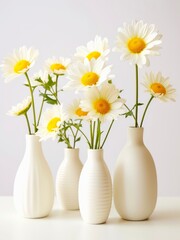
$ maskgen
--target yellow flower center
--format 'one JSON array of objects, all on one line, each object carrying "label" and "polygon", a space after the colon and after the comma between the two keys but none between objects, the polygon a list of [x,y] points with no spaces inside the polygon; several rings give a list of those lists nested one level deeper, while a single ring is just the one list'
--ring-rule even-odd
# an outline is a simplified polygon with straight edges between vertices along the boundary
[{"label": "yellow flower center", "polygon": [[14,67],[14,72],[18,73],[17,74],[21,73],[22,70],[26,69],[30,66],[30,62],[26,60],[21,60],[17,62]]},{"label": "yellow flower center", "polygon": [[94,52],[89,53],[86,57],[90,60],[93,58],[97,59],[98,58],[101,56],[101,53],[97,51],[92,51]]},{"label": "yellow flower center", "polygon": [[166,94],[166,88],[160,83],[153,83],[150,87],[154,93],[165,94]]},{"label": "yellow flower center", "polygon": [[92,72],[88,72],[86,73],[85,73],[81,79],[81,83],[85,86],[89,86],[96,85],[97,81],[98,83],[99,77],[96,73]]},{"label": "yellow flower center", "polygon": [[143,51],[146,46],[146,44],[142,38],[136,37],[134,37],[128,41],[128,49],[133,53],[139,53]]},{"label": "yellow flower center", "polygon": [[99,99],[95,101],[93,105],[94,105],[94,109],[99,113],[104,114],[108,113],[110,110],[110,104],[104,99]]},{"label": "yellow flower center", "polygon": [[47,126],[47,128],[49,132],[53,132],[58,126],[57,124],[61,119],[58,117],[54,117],[54,118],[50,120]]},{"label": "yellow flower center", "polygon": [[80,117],[87,116],[88,112],[83,111],[80,107],[78,108],[77,109],[75,112],[76,115]]},{"label": "yellow flower center", "polygon": [[55,63],[51,65],[50,68],[52,71],[59,70],[64,70],[67,68],[65,66],[59,63]]}]

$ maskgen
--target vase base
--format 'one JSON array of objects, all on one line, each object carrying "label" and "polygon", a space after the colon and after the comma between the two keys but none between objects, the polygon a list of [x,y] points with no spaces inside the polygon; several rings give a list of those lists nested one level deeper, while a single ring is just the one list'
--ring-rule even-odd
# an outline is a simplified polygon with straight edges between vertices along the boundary
[{"label": "vase base", "polygon": [[39,216],[35,216],[23,215],[20,214],[19,216],[20,216],[27,219],[38,219],[45,218],[49,216],[49,213],[44,215]]},{"label": "vase base", "polygon": [[105,222],[107,221],[100,222],[96,222],[98,223],[94,222],[84,221],[86,224],[95,225],[99,225],[107,223]]},{"label": "vase base", "polygon": [[123,220],[128,221],[137,221],[135,222],[141,221],[145,221],[149,220],[149,217],[144,218],[140,219],[132,219],[121,217]]}]

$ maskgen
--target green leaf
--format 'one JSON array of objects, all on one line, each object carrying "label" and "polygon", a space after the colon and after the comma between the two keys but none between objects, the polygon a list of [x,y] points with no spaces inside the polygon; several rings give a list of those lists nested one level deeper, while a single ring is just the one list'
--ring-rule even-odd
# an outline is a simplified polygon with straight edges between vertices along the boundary
[{"label": "green leaf", "polygon": [[51,98],[47,95],[44,97],[44,101],[48,103],[49,104],[53,105],[57,104],[57,101],[56,100]]},{"label": "green leaf", "polygon": [[[34,91],[37,86],[32,86],[32,90]],[[30,87],[29,84],[24,84],[24,86],[29,87]]]},{"label": "green leaf", "polygon": [[133,111],[131,110],[123,114],[120,115],[125,116],[125,118],[132,116],[133,116]]},{"label": "green leaf", "polygon": [[53,86],[56,84],[52,79],[52,78],[49,74],[48,76],[48,83],[47,81],[48,86],[52,87]]},{"label": "green leaf", "polygon": [[133,116],[133,112],[131,111],[130,111],[125,114],[125,118],[132,116]]},{"label": "green leaf", "polygon": [[81,137],[80,137],[76,139],[75,142],[76,142],[80,141]]},{"label": "green leaf", "polygon": [[45,83],[40,79],[42,78],[38,78],[34,80],[42,84]]},{"label": "green leaf", "polygon": [[112,80],[108,80],[108,83],[111,84],[112,84]]},{"label": "green leaf", "polygon": [[140,106],[144,105],[144,103],[138,103],[138,106]]}]

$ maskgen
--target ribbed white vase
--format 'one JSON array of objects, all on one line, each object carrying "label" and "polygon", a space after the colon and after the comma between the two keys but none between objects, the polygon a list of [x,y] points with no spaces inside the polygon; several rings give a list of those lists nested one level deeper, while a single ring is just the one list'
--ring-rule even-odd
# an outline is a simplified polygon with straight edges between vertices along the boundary
[{"label": "ribbed white vase", "polygon": [[70,149],[66,148],[64,151],[64,159],[61,164],[58,170],[56,178],[56,193],[60,206],[61,209],[68,210],[79,210],[78,191],[79,179],[82,168],[82,164],[79,158],[79,149]]},{"label": "ribbed white vase", "polygon": [[54,188],[52,175],[47,162],[44,157],[41,147],[41,143],[39,141],[39,137],[34,135],[26,135],[26,147],[25,154],[17,172],[14,183],[14,203],[18,213],[23,216],[27,218],[39,218],[46,217],[50,212],[52,208],[54,199]]},{"label": "ribbed white vase", "polygon": [[143,139],[143,128],[136,128],[130,127],[128,130],[128,134],[127,143],[121,152],[118,158],[114,176],[114,200],[115,206],[118,212],[121,217],[127,220],[144,220],[149,218],[153,211],[155,207],[157,198],[157,179],[155,165],[152,157],[150,153],[144,144]]},{"label": "ribbed white vase", "polygon": [[85,163],[80,176],[79,187],[79,200],[80,212],[83,219],[86,223],[94,224],[98,224],[105,223],[109,215],[112,199],[112,184],[110,174],[108,169],[104,161],[103,156],[103,150],[101,149],[96,150],[92,149],[88,149],[88,157],[86,163]]}]

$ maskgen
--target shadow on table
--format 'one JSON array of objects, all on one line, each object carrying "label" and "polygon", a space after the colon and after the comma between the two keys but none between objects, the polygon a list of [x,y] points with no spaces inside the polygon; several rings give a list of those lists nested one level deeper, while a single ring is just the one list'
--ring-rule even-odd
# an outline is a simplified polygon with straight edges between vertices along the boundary
[{"label": "shadow on table", "polygon": [[114,224],[129,225],[136,225],[140,223],[141,225],[156,224],[159,222],[164,223],[168,222],[167,223],[171,222],[172,223],[179,224],[180,226],[180,210],[174,211],[176,210],[171,210],[167,209],[169,210],[155,211],[152,215],[148,220],[140,221],[128,221],[123,219],[119,217],[113,217],[108,219],[107,224],[111,224],[116,225]]},{"label": "shadow on table", "polygon": [[51,214],[47,217],[50,219],[55,218],[53,219],[58,219],[56,218],[65,220],[67,219],[68,220],[80,219],[81,218],[80,216],[80,212],[78,211],[68,211],[62,210],[56,209],[58,210],[54,209],[56,210],[52,210]]}]

